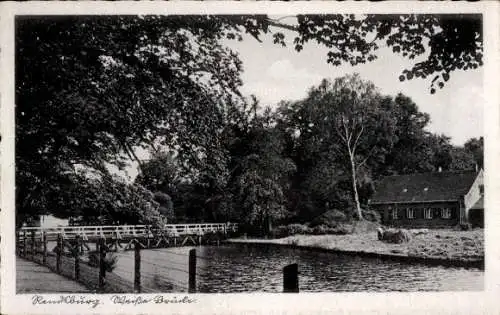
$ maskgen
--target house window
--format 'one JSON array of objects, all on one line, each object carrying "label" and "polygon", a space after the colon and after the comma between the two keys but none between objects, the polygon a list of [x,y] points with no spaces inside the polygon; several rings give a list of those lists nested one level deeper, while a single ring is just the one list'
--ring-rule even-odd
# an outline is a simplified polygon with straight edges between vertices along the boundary
[{"label": "house window", "polygon": [[451,209],[449,208],[443,208],[442,211],[442,218],[445,219],[450,219],[451,217]]},{"label": "house window", "polygon": [[409,208],[407,208],[407,218],[410,219],[414,219],[415,217],[415,209]]},{"label": "house window", "polygon": [[398,218],[398,210],[396,209],[392,209],[392,218],[393,220],[397,220]]},{"label": "house window", "polygon": [[425,208],[424,211],[424,218],[427,219],[432,219],[432,209],[430,208]]}]

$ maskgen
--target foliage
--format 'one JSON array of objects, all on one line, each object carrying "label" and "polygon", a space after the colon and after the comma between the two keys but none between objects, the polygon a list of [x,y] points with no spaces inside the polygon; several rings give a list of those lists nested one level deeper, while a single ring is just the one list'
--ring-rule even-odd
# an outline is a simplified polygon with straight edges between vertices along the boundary
[{"label": "foliage", "polygon": [[[233,173],[235,185],[237,189],[234,194],[237,201],[240,205],[242,211],[241,216],[244,222],[260,227],[262,232],[271,230],[272,221],[282,219],[287,215],[285,190],[287,189],[289,175],[296,169],[291,159],[282,156],[283,146],[283,141],[279,132],[273,128],[273,120],[268,109],[262,116],[257,115],[255,111],[246,131],[240,131],[240,137],[235,140],[230,152],[234,152],[233,163]],[[254,104],[255,109],[258,104]]]},{"label": "foliage", "polygon": [[297,118],[288,119],[289,128],[300,131],[300,140],[304,139],[306,148],[311,146],[311,143],[316,143],[315,147],[308,150],[310,152],[320,152],[327,155],[330,160],[334,156],[330,163],[335,163],[337,167],[337,176],[342,174],[344,180],[348,179],[351,185],[352,198],[358,217],[362,218],[358,189],[358,180],[366,164],[384,160],[384,156],[392,146],[393,140],[394,119],[390,115],[392,100],[381,96],[378,92],[373,83],[364,81],[358,75],[354,74],[338,78],[333,81],[323,80],[319,86],[311,89],[306,99],[290,106],[280,109],[286,114],[291,114]]},{"label": "foliage", "polygon": [[348,221],[350,221],[344,212],[334,209],[336,210],[332,210],[328,211],[313,219],[310,224],[310,227],[315,227],[321,225],[329,227],[336,227],[342,223],[344,223]]},{"label": "foliage", "polygon": [[[481,15],[297,15],[290,23],[264,15],[242,16],[114,16],[18,17],[16,21],[16,219],[19,225],[27,218],[50,212],[60,217],[79,216],[89,221],[102,222],[161,224],[160,212],[178,220],[236,220],[270,230],[272,221],[307,221],[331,209],[356,209],[361,214],[361,206],[369,197],[373,180],[385,175],[445,169],[462,169],[483,164],[483,139],[470,139],[463,148],[452,146],[448,138],[424,131],[430,119],[407,97],[399,95],[395,98],[380,95],[374,86],[355,75],[324,82],[312,88],[305,100],[282,104],[278,112],[260,111],[257,100],[245,101],[240,94],[242,64],[237,55],[222,44],[224,39],[242,39],[245,32],[259,40],[270,34],[276,44],[284,45],[286,36],[292,35],[296,52],[312,41],[328,48],[327,62],[333,65],[362,63],[376,60],[378,48],[384,45],[416,62],[400,79],[431,78],[431,92],[445,84],[454,70],[475,68],[482,65]],[[124,169],[130,160],[138,160],[134,153],[137,147],[150,148],[153,152],[151,160],[140,164],[140,173],[134,185],[128,184],[109,174],[109,163]],[[80,169],[93,171],[91,175],[81,173]]]},{"label": "foliage", "polygon": [[136,178],[135,182],[154,192],[158,191],[172,196],[177,193],[177,188],[181,181],[180,167],[172,152],[157,151],[153,153],[149,160],[140,164],[139,169],[139,173]]},{"label": "foliage", "polygon": [[403,243],[407,243],[411,241],[412,237],[411,233],[408,230],[404,229],[388,229],[386,230],[382,230],[378,233],[378,237],[381,241],[389,243],[396,243],[398,244]]},{"label": "foliage", "polygon": [[[435,93],[437,87],[442,88],[449,79],[452,72],[458,70],[475,69],[483,64],[482,16],[478,14],[454,14],[432,15],[421,14],[401,15],[370,15],[337,14],[333,15],[297,15],[298,26],[286,25],[279,21],[268,19],[264,21],[273,26],[285,28],[296,32],[293,42],[294,48],[298,51],[302,50],[305,44],[312,41],[328,48],[327,62],[335,66],[344,63],[355,65],[372,61],[378,59],[377,52],[383,46],[389,47],[394,53],[415,61],[412,67],[408,69],[404,69],[399,77],[401,81],[410,80],[414,78],[431,79],[430,93]],[[276,42],[285,45],[285,36],[283,32],[278,31],[272,34]]]},{"label": "foliage", "polygon": [[104,224],[103,219],[110,223],[133,224],[146,224],[161,225],[163,221],[158,210],[158,204],[154,199],[153,194],[141,186],[137,185],[127,184],[117,177],[113,177],[80,171],[79,172],[63,174],[57,181],[59,185],[56,190],[52,195],[46,196],[50,203],[54,207],[52,211],[62,217],[76,217],[81,216],[85,217],[87,221],[95,218],[96,223]]},{"label": "foliage", "polygon": [[464,149],[468,152],[469,152],[473,155],[476,165],[477,163],[478,168],[483,168],[484,166],[484,141],[483,137],[479,137],[481,138],[472,138],[467,141],[464,145]]},{"label": "foliage", "polygon": [[[119,16],[74,16],[61,18],[21,17],[16,22],[16,127],[17,205],[20,215],[35,215],[54,208],[44,196],[58,191],[56,185],[59,175],[81,164],[105,172],[107,163],[117,164],[122,169],[130,158],[134,158],[134,147],[147,145],[159,137],[163,145],[178,146],[178,151],[186,165],[205,163],[200,157],[215,146],[210,145],[218,137],[226,106],[239,97],[241,63],[235,54],[218,43],[224,26],[214,23],[206,16],[191,17]],[[37,200],[44,200],[42,205]]]},{"label": "foliage", "polygon": [[362,210],[363,212],[363,218],[364,218],[369,221],[378,223],[381,222],[381,216],[379,212],[380,211],[372,210]]},{"label": "foliage", "polygon": [[174,208],[172,200],[169,195],[166,194],[162,192],[155,192],[154,195],[154,200],[159,204],[158,211],[165,219],[167,223],[168,222],[171,223],[175,218]]},{"label": "foliage", "polygon": [[[111,272],[116,268],[118,260],[118,256],[112,253],[106,253],[104,260],[105,269],[107,272]],[[88,253],[88,265],[92,267],[98,268],[99,266],[99,259],[100,255],[98,251],[92,251]]]}]

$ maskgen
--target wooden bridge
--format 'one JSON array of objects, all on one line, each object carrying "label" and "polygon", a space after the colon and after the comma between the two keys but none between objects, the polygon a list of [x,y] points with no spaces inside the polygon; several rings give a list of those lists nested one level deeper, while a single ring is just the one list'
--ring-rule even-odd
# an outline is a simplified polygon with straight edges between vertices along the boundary
[{"label": "wooden bridge", "polygon": [[203,224],[173,224],[165,225],[160,228],[147,225],[120,225],[98,226],[69,226],[49,228],[35,227],[24,227],[17,231],[17,235],[18,247],[26,247],[28,242],[34,246],[38,243],[46,244],[49,242],[59,241],[70,244],[73,246],[89,249],[88,243],[94,243],[101,242],[111,250],[126,249],[131,249],[134,243],[138,243],[144,248],[153,248],[177,246],[208,244],[218,242],[237,232],[239,226],[234,223],[207,223]]}]

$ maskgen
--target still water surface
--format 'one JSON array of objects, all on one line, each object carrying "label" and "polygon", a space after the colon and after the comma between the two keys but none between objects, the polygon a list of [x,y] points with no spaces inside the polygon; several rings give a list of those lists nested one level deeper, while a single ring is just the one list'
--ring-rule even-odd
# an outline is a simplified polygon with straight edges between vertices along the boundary
[{"label": "still water surface", "polygon": [[[299,263],[299,284],[301,292],[342,292],[365,291],[472,291],[483,290],[484,270],[475,269],[455,268],[398,262],[384,261],[373,258],[352,257],[333,253],[323,253],[271,246],[251,246],[238,244],[221,246],[205,246],[197,247],[197,292],[212,293],[260,292],[282,292],[282,269],[286,264]],[[141,251],[142,286],[167,292],[186,292],[188,280],[188,254],[190,247],[145,250]],[[133,252],[118,253],[119,259],[115,273],[133,281]]]}]

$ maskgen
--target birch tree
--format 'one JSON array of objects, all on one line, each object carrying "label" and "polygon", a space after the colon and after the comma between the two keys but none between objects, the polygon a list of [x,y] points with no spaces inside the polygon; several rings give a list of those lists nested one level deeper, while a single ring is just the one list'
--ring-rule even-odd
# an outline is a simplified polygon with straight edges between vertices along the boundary
[{"label": "birch tree", "polygon": [[[390,151],[394,142],[395,117],[390,113],[394,103],[392,97],[383,97],[372,83],[361,79],[357,73],[338,78],[333,81],[325,80],[318,86],[311,89],[307,98],[299,106],[312,113],[303,124],[306,128],[300,130],[300,134],[314,134],[313,140],[320,146],[320,151],[331,155],[331,159],[348,174],[352,190],[352,194],[356,215],[359,219],[363,219],[359,193],[359,175],[362,171],[368,173],[372,165],[383,163],[385,157]],[[330,182],[335,182],[339,178],[331,178]]]}]

